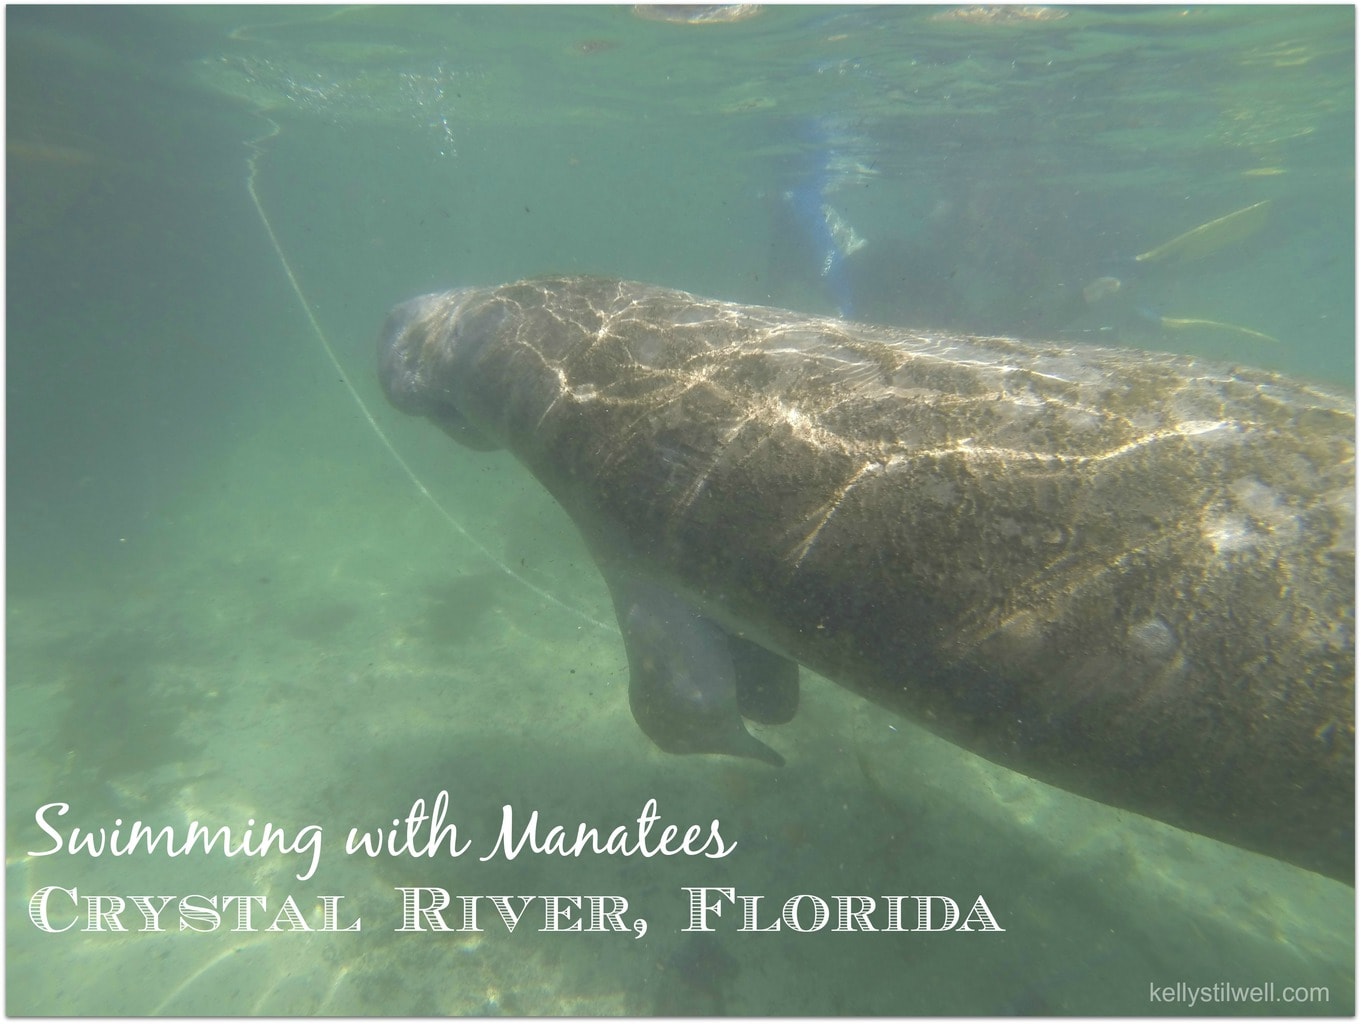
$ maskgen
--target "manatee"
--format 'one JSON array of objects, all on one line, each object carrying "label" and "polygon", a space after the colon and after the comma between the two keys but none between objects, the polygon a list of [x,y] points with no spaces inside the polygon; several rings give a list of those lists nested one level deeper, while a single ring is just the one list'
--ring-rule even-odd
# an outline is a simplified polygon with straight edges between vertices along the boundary
[{"label": "manatee", "polygon": [[779,758],[742,721],[786,722],[797,710],[799,663],[995,762],[1067,790],[1352,883],[1354,830],[1354,400],[1324,387],[1268,372],[1167,354],[881,327],[702,298],[680,291],[614,279],[556,277],[421,296],[393,309],[380,336],[379,372],[395,407],[430,419],[467,446],[506,448],[547,488],[579,527],[612,593],[630,665],[630,703],[639,726],[665,751]]}]

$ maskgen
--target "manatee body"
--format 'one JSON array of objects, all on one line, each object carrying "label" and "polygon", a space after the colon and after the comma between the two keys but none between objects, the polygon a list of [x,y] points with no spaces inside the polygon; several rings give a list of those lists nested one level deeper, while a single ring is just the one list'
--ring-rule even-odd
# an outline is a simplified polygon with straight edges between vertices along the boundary
[{"label": "manatee body", "polygon": [[381,336],[380,377],[395,406],[430,418],[466,445],[507,448],[544,484],[580,527],[610,587],[629,654],[633,715],[663,750],[734,753],[780,761],[741,721],[787,721],[797,707],[797,661],[993,761],[1074,792],[1352,882],[1354,820],[1354,401],[1274,374],[1164,354],[882,328],[712,300],[644,284],[592,278],[551,278],[419,297],[394,309]]}]

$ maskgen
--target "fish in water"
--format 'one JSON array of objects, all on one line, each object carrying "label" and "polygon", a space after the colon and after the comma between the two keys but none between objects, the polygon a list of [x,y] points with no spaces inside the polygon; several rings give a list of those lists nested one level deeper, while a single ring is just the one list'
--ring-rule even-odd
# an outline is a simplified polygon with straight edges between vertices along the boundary
[{"label": "fish in water", "polygon": [[993,761],[1071,791],[1352,882],[1354,819],[1354,400],[1281,375],[1168,354],[870,326],[697,297],[681,291],[613,279],[558,277],[420,296],[393,309],[380,336],[379,372],[388,398],[402,411],[428,417],[466,446],[509,449],[555,497],[581,530],[611,591],[630,664],[630,703],[639,726],[664,750],[781,758],[747,731],[742,719],[784,722],[797,710],[799,663]]}]

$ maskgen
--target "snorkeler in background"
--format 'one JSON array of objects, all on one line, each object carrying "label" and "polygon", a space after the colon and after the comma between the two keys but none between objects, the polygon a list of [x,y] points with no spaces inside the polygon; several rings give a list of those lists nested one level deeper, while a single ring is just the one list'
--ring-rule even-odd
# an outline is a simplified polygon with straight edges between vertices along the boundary
[{"label": "snorkeler in background", "polygon": [[851,271],[847,261],[867,244],[834,204],[838,193],[875,174],[865,159],[868,141],[840,128],[833,119],[818,118],[803,124],[790,184],[779,191],[775,233],[772,240],[773,276],[778,280],[791,280],[814,286],[824,300],[831,303],[840,317],[853,320],[858,314],[853,293]]}]

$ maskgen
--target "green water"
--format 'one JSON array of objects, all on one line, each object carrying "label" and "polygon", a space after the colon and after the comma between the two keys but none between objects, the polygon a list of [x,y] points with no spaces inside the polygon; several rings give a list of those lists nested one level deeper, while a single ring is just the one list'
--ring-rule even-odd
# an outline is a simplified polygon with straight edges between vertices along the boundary
[{"label": "green water", "polygon": [[[626,276],[726,299],[832,314],[838,303],[786,195],[822,172],[827,202],[864,245],[844,258],[857,315],[887,323],[1143,346],[1268,367],[1350,388],[1354,372],[1354,13],[1348,6],[1114,9],[770,8],[732,24],[669,24],[617,8],[8,8],[7,13],[7,1008],[11,1014],[1351,1014],[1354,1003],[1354,890],[1305,872],[1051,790],[974,758],[806,673],[798,718],[761,734],[788,757],[789,767],[661,754],[642,737],[627,709],[627,668],[605,588],[562,513],[510,459],[456,449],[438,430],[388,409],[373,373],[375,335],[389,306],[417,292],[564,271]],[[766,896],[762,925],[794,894],[947,895],[968,909],[981,893],[1005,932],[684,934],[688,885]],[[227,825],[323,826],[320,869],[302,882],[307,856],[32,856],[50,846],[33,813],[58,800],[72,807],[58,827]],[[722,823],[728,858],[531,857],[482,863],[506,803],[556,824],[629,825],[653,797],[665,824]],[[485,908],[482,933],[401,933],[400,886],[489,895],[621,894],[647,934],[551,933],[529,915],[512,934]],[[173,905],[156,933],[129,902],[122,932],[93,931],[58,893],[49,935],[30,922],[30,897],[47,885],[91,895],[255,895],[269,901],[251,931],[180,931]],[[345,833],[385,825],[444,790],[470,853],[457,859],[345,856]],[[1221,230],[1198,256],[1134,261],[1187,231],[1266,200],[1268,217],[1236,238]],[[1325,988],[1308,1002],[1157,1001],[1151,986]],[[346,932],[265,932],[289,894],[314,927],[319,895],[339,895]],[[1082,291],[1103,277],[1120,288],[1089,302]]]}]

